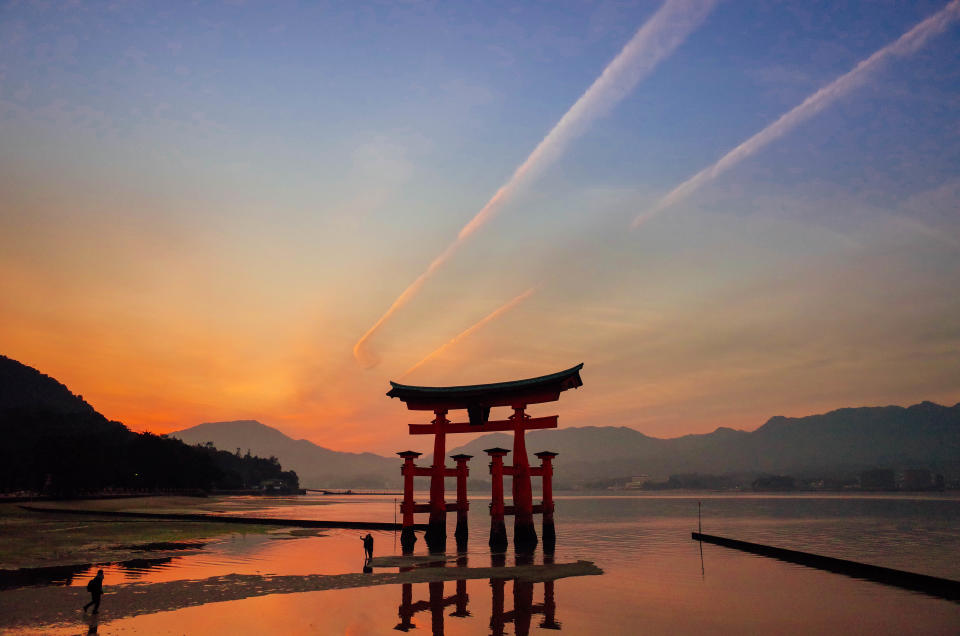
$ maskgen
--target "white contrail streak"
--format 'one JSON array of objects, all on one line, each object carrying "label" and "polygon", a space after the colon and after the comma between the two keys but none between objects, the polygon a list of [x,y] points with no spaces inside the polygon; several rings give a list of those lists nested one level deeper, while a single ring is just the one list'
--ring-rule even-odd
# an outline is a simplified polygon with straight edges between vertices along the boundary
[{"label": "white contrail streak", "polygon": [[944,31],[950,24],[960,18],[960,0],[952,0],[949,4],[933,15],[918,24],[895,41],[879,50],[860,62],[851,70],[806,98],[803,102],[733,149],[712,165],[685,181],[659,200],[652,208],[638,215],[632,223],[633,229],[687,197],[700,188],[793,129],[863,83],[871,73],[891,58],[906,56],[920,49],[928,40]]},{"label": "white contrail streak", "polygon": [[511,177],[461,230],[455,240],[407,287],[373,326],[359,339],[354,348],[354,356],[366,367],[376,366],[378,358],[368,347],[368,341],[387,321],[417,293],[429,277],[446,262],[466,239],[496,214],[505,202],[520,188],[558,159],[571,141],[584,132],[593,121],[607,113],[664,59],[669,55],[701,24],[718,0],[668,0],[636,33],[596,80],[563,116],[521,165],[514,172]]},{"label": "white contrail streak", "polygon": [[448,349],[474,333],[493,320],[515,307],[534,293],[535,288],[531,288],[509,301],[492,312],[470,327],[458,334],[440,347],[429,354],[405,371],[400,377],[401,379],[406,376],[432,359],[441,355]]}]

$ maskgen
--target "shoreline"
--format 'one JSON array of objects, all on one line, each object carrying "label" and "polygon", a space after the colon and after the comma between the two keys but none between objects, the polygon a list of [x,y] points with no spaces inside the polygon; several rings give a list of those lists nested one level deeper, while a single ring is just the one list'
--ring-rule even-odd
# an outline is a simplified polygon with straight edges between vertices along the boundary
[{"label": "shoreline", "polygon": [[[95,510],[25,506],[19,508],[32,512],[40,512],[50,514],[61,514],[116,517],[127,519],[134,519],[231,524],[263,525],[281,527],[358,529],[363,530],[389,530],[398,531],[402,529],[401,525],[396,523],[331,520],[313,520],[259,517],[180,513],[161,513]],[[414,524],[414,529],[426,530],[428,524]]]},{"label": "shoreline", "polygon": [[[160,558],[184,554],[183,550],[149,550],[141,547],[147,545],[207,541],[235,534],[264,534],[276,531],[292,532],[297,530],[274,525],[235,524],[213,521],[183,521],[159,519],[111,518],[90,514],[31,512],[14,503],[0,503],[0,534],[5,539],[0,547],[0,574],[11,576],[40,568],[67,568],[128,561],[145,558]],[[80,503],[106,510],[122,506],[136,508],[138,503],[151,509],[214,509],[219,502],[214,500],[164,496],[162,502],[153,498],[86,500]]]}]

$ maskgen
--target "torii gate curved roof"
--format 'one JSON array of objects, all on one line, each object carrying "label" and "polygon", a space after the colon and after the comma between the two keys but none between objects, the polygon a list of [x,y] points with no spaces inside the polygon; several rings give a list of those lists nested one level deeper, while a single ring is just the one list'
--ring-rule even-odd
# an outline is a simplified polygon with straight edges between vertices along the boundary
[{"label": "torii gate curved roof", "polygon": [[579,375],[583,362],[566,370],[538,377],[512,381],[477,385],[438,387],[431,387],[404,385],[391,381],[391,390],[386,393],[387,396],[402,399],[410,410],[418,410],[483,408],[547,402],[559,399],[560,393],[568,389],[580,387],[583,383]]}]

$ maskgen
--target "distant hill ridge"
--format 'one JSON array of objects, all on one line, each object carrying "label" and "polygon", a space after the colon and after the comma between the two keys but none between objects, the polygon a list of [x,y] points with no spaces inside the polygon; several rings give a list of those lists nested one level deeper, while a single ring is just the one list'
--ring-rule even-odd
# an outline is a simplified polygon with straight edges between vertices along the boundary
[{"label": "distant hill ridge", "polygon": [[[706,474],[755,473],[805,474],[852,473],[871,467],[926,467],[960,477],[960,403],[951,407],[925,402],[905,408],[900,406],[845,408],[822,414],[796,418],[775,416],[753,432],[721,427],[712,432],[667,439],[655,438],[627,427],[577,427],[527,433],[528,451],[552,450],[561,454],[556,461],[558,484],[570,485],[643,474],[662,480],[673,474],[697,473]],[[170,434],[190,443],[213,442],[219,449],[248,449],[257,454],[278,456],[284,465],[296,470],[305,486],[396,488],[399,484],[398,459],[367,453],[343,453],[324,448],[305,440],[293,440],[277,430],[252,420],[204,424]],[[481,436],[448,452],[474,454],[472,481],[487,480],[483,449],[498,446],[512,448],[512,434],[500,433]],[[426,455],[419,463],[427,466],[432,459]]]},{"label": "distant hill ridge", "polygon": [[[528,451],[552,450],[560,454],[556,461],[558,481],[569,484],[642,474],[663,480],[671,474],[697,473],[718,474],[757,472],[794,474],[854,471],[877,466],[933,468],[951,475],[960,475],[960,403],[951,407],[925,402],[909,407],[898,406],[845,408],[822,414],[796,418],[776,416],[754,431],[750,432],[721,427],[710,433],[689,435],[668,439],[654,438],[627,427],[583,427],[528,432],[526,443]],[[482,436],[449,452],[483,455],[483,448],[495,446],[512,447],[512,436],[498,433]]]},{"label": "distant hill ridge", "polygon": [[257,486],[266,480],[278,480],[291,490],[297,487],[297,476],[269,459],[241,456],[208,448],[194,448],[174,439],[167,439],[148,433],[134,433],[121,423],[109,420],[59,382],[35,369],[4,356],[0,358],[0,492],[26,492],[62,496],[101,492],[106,489],[166,490],[235,489]]},{"label": "distant hill ridge", "polygon": [[[845,408],[807,417],[772,417],[752,432],[721,427],[710,433],[667,439],[651,437],[631,428],[594,426],[535,431],[527,434],[528,451],[551,450],[561,453],[556,462],[558,484],[577,485],[593,481],[644,474],[660,480],[674,474],[780,473],[798,475],[856,471],[873,467],[929,467],[955,480],[960,479],[960,403],[950,406],[924,402],[907,407],[896,406]],[[215,447],[232,452],[237,448],[264,457],[276,456],[285,468],[296,470],[305,487],[346,487],[395,488],[399,486],[399,460],[371,453],[347,453],[324,448],[306,440],[293,440],[278,430],[252,420],[203,424],[169,434],[190,444],[214,443]],[[101,416],[93,407],[58,381],[8,357],[0,356],[0,419],[7,428],[21,422],[16,429],[5,428],[9,446],[17,435],[27,434],[27,421],[48,422],[53,415],[66,432],[78,426],[91,433],[114,434],[126,428]],[[448,452],[474,454],[472,480],[487,480],[483,449],[495,446],[512,447],[512,436],[499,433],[479,437]],[[428,465],[431,458],[422,456],[420,465]]]},{"label": "distant hill ridge", "polygon": [[72,393],[64,384],[34,368],[0,354],[0,411],[41,409],[47,412],[66,413],[95,413],[94,408],[79,396]]},{"label": "distant hill ridge", "polygon": [[333,488],[355,487],[378,488],[396,487],[399,479],[399,459],[386,457],[371,453],[355,453],[335,451],[302,439],[295,440],[276,429],[254,420],[205,423],[168,434],[189,444],[204,444],[211,441],[218,449],[234,451],[237,447],[261,456],[277,456],[284,466],[296,471],[303,487],[314,488],[328,487]]}]

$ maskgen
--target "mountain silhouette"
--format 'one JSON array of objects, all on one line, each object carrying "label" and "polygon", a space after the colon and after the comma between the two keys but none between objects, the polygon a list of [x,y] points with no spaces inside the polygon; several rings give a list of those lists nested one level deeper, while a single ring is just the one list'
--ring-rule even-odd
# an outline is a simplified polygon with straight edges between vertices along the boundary
[{"label": "mountain silhouette", "polygon": [[[233,466],[236,449],[264,457],[276,457],[285,468],[295,470],[303,487],[399,488],[399,459],[368,453],[337,452],[305,440],[294,440],[280,431],[252,420],[206,423],[169,434],[170,440],[130,432],[123,424],[108,420],[57,380],[5,356],[0,356],[0,427],[6,438],[0,448],[0,487],[40,488],[48,475],[89,488],[108,478],[118,485],[137,485],[124,475],[137,473],[141,482],[149,470],[157,487],[184,487],[201,482],[238,483],[240,467]],[[823,414],[800,417],[774,416],[753,432],[721,427],[712,432],[667,439],[651,437],[631,428],[594,426],[532,431],[526,435],[528,452],[550,450],[560,453],[555,461],[557,486],[572,486],[645,474],[658,481],[679,474],[731,474],[768,473],[807,476],[851,475],[870,468],[929,468],[954,481],[960,479],[960,403],[950,407],[924,401],[912,406],[844,408]],[[212,444],[232,456],[217,458],[221,476],[204,461],[191,476],[167,474],[159,457],[197,458],[176,442],[176,438],[188,444]],[[512,434],[496,433],[479,437],[448,452],[473,454],[471,483],[489,480],[483,449],[498,446],[512,449]],[[98,467],[95,472],[83,467],[84,457]],[[423,456],[418,463],[429,466],[431,457]],[[235,476],[224,481],[223,470]]]},{"label": "mountain silhouette", "polygon": [[[770,418],[763,426],[751,432],[722,427],[712,432],[665,439],[651,437],[628,427],[581,427],[527,432],[527,447],[530,454],[542,450],[558,451],[556,479],[559,486],[575,486],[644,474],[659,481],[678,474],[755,474],[766,473],[818,476],[853,475],[872,467],[928,467],[954,480],[960,477],[960,404],[951,407],[926,402],[905,408],[899,406],[846,408],[824,414],[793,418],[778,416]],[[212,443],[223,450],[246,449],[260,455],[276,455],[284,465],[294,468],[306,487],[342,487],[399,488],[399,460],[370,453],[347,453],[334,451],[305,440],[295,440],[257,421],[205,423],[170,435],[191,443]],[[484,449],[499,446],[512,449],[512,433],[486,434],[447,452],[473,454],[471,480],[473,484],[488,480]],[[431,458],[427,454],[417,463],[430,466]]]},{"label": "mountain silhouette", "polygon": [[135,489],[139,491],[235,489],[255,487],[268,480],[280,480],[289,490],[297,487],[297,474],[282,469],[276,459],[237,455],[215,449],[189,446],[178,440],[168,439],[149,433],[135,433],[119,422],[109,420],[61,383],[34,368],[0,355],[0,492],[22,492],[61,496],[99,493],[106,489]]},{"label": "mountain silhouette", "polygon": [[[721,427],[712,432],[667,439],[654,438],[627,427],[581,427],[534,431],[527,434],[526,445],[530,453],[545,450],[558,451],[556,474],[557,483],[568,485],[645,474],[655,479],[664,479],[673,474],[699,474],[770,473],[805,475],[850,474],[871,467],[911,468],[920,467],[931,468],[953,479],[960,477],[960,403],[951,407],[925,402],[905,408],[897,406],[846,408],[819,415],[793,418],[775,416],[753,432]],[[496,433],[482,436],[449,452],[485,457],[483,449],[497,446],[512,448],[512,434]]]},{"label": "mountain silhouette", "polygon": [[80,396],[74,394],[64,385],[55,379],[33,368],[0,354],[0,411],[21,410],[41,410],[52,413],[76,413],[91,414],[95,412],[94,408]]},{"label": "mountain silhouette", "polygon": [[276,429],[254,420],[205,423],[168,434],[189,444],[203,444],[210,442],[219,449],[232,451],[239,448],[257,455],[278,457],[284,466],[295,471],[300,479],[301,486],[309,488],[396,488],[400,485],[400,460],[371,453],[353,453],[330,450],[303,439],[295,440]]}]

